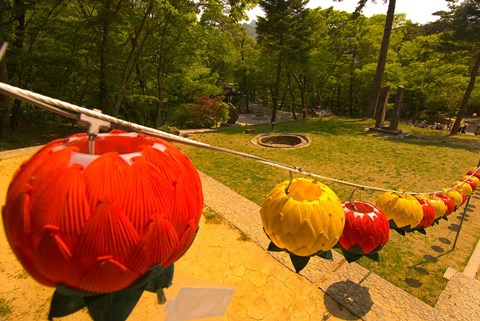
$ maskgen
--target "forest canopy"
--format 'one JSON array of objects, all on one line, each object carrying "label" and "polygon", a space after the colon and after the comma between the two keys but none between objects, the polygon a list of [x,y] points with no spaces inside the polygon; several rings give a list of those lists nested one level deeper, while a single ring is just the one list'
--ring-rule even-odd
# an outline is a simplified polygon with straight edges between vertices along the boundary
[{"label": "forest canopy", "polygon": [[[249,112],[249,102],[258,102],[267,107],[302,112],[315,106],[331,109],[335,114],[356,117],[369,116],[368,107],[387,15],[367,17],[327,8],[307,9],[305,0],[263,0],[259,2],[267,15],[246,24],[246,11],[257,5],[256,0],[112,0],[96,1],[38,0],[5,0],[0,3],[0,42],[9,42],[9,48],[0,65],[0,81],[79,105],[100,109],[105,113],[154,127],[165,125],[186,126],[185,118],[198,101],[216,102],[215,108],[201,107],[208,111],[215,109],[221,119],[227,116],[218,99],[230,93],[229,99],[242,112]],[[405,87],[402,117],[412,120],[455,116],[465,102],[464,117],[480,112],[480,90],[473,86],[466,103],[465,92],[476,73],[474,69],[480,48],[480,6],[476,0],[451,1],[450,12],[438,12],[439,21],[422,25],[410,22],[404,14],[394,14],[385,67],[381,85],[392,87],[392,103],[397,86]],[[4,130],[6,120],[12,130],[23,119],[39,117],[37,111],[16,101],[2,99],[0,106]]]}]

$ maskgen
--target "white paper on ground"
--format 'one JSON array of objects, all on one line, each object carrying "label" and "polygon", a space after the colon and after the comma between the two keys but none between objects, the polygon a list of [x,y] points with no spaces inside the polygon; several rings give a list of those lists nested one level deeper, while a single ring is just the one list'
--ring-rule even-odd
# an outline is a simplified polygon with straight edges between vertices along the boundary
[{"label": "white paper on ground", "polygon": [[181,287],[176,297],[169,300],[165,308],[168,314],[167,315],[166,321],[179,321],[210,317],[223,316],[233,296],[235,289],[233,288],[219,288],[197,287]]}]

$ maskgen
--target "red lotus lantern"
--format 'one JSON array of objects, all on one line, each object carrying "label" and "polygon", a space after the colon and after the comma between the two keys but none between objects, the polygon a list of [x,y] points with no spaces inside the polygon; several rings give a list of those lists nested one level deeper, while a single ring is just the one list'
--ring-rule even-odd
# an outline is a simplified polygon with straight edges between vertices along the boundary
[{"label": "red lotus lantern", "polygon": [[480,167],[478,168],[474,168],[470,169],[467,173],[467,175],[473,175],[477,177],[479,180],[480,178]]},{"label": "red lotus lantern", "polygon": [[432,225],[436,218],[435,211],[434,207],[425,199],[418,199],[418,202],[421,204],[423,212],[423,216],[422,220],[414,229],[418,231],[423,234],[426,234],[425,229],[426,228]]},{"label": "red lotus lantern", "polygon": [[378,251],[384,247],[389,238],[389,223],[387,218],[383,212],[372,205],[368,203],[355,201],[354,202],[347,201],[342,203],[345,214],[345,226],[342,235],[339,240],[344,256],[348,262],[356,261],[364,255],[374,260],[379,261]]},{"label": "red lotus lantern", "polygon": [[473,192],[477,189],[479,184],[480,184],[480,179],[479,179],[475,176],[465,176],[459,181],[463,181],[469,183],[471,187]]},{"label": "red lotus lantern", "polygon": [[2,212],[6,236],[15,254],[24,267],[34,279],[47,286],[60,285],[74,291],[100,294],[126,290],[135,285],[155,266],[165,269],[182,256],[194,239],[203,207],[203,198],[199,176],[191,161],[171,144],[159,139],[135,133],[113,131],[107,134],[99,134],[94,141],[95,154],[88,154],[89,137],[84,133],[53,141],[40,150],[17,171],[9,187],[6,203]]},{"label": "red lotus lantern", "polygon": [[444,202],[447,207],[447,211],[445,212],[444,217],[445,218],[451,214],[455,209],[455,204],[453,200],[449,197],[446,195],[442,193],[436,193],[433,195],[439,198]]}]

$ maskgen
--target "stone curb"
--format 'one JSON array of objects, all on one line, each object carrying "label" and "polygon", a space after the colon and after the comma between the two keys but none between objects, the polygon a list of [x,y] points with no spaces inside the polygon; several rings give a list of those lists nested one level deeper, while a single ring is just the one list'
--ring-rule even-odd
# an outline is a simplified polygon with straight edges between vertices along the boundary
[{"label": "stone curb", "polygon": [[[322,291],[336,300],[344,307],[363,320],[457,320],[430,306],[380,277],[355,263],[340,265],[343,257],[334,251],[333,261],[313,257],[307,266],[300,274],[317,286]],[[200,173],[206,206],[223,217],[231,224],[240,230],[266,251],[270,240],[264,234],[259,213],[260,207],[256,204],[246,199],[205,174]],[[294,273],[288,255],[284,253],[269,253],[275,258]]]},{"label": "stone curb", "polygon": [[24,148],[12,150],[2,151],[0,151],[0,161],[6,159],[17,157],[25,156],[27,155],[31,155],[40,149],[43,145],[41,146],[37,146]]},{"label": "stone curb", "polygon": [[[342,306],[363,320],[475,320],[480,313],[480,281],[474,278],[480,264],[480,240],[463,273],[451,273],[450,280],[434,308],[393,285],[376,274],[372,273],[355,263],[342,264],[343,256],[335,252],[331,261],[314,257],[306,268],[300,274],[314,284],[327,295],[333,298]],[[266,251],[270,240],[264,234],[259,213],[260,207],[207,175],[199,173],[202,180],[205,204],[235,227],[240,230]],[[43,146],[37,146],[0,152],[0,160],[30,155],[38,150]],[[270,253],[273,257],[294,273],[289,257],[284,253]]]}]

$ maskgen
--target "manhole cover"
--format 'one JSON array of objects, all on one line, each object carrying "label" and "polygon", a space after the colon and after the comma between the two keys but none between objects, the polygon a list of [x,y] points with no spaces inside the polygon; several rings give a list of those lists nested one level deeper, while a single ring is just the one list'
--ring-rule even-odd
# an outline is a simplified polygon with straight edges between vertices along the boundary
[{"label": "manhole cover", "polygon": [[252,139],[252,143],[256,145],[261,146],[272,148],[296,148],[305,147],[311,144],[311,139],[308,137],[303,135],[295,134],[262,134],[256,136]]}]

